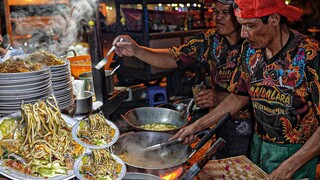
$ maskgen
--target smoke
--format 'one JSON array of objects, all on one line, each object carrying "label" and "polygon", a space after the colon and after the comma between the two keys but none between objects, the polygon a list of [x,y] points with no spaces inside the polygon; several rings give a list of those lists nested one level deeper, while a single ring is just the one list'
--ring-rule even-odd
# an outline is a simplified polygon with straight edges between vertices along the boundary
[{"label": "smoke", "polygon": [[[95,14],[98,9],[98,2],[95,0],[71,0],[69,4],[42,5],[12,8],[11,17],[15,19],[15,23],[12,29],[14,35],[20,35],[24,36],[29,35],[29,39],[23,41],[15,40],[12,43],[15,48],[22,47],[26,53],[31,53],[40,50],[47,50],[58,55],[65,55],[68,47],[77,42],[81,41],[83,30],[83,22],[86,22],[95,16]],[[26,19],[29,17],[34,17],[31,19]]]}]

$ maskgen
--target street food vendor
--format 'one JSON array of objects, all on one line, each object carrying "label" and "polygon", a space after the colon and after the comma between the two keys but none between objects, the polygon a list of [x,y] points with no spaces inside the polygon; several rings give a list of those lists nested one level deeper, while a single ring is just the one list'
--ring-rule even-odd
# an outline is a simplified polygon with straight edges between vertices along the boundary
[{"label": "street food vendor", "polygon": [[[165,68],[175,68],[184,64],[189,64],[204,63],[210,66],[211,80],[214,88],[210,88],[202,90],[196,94],[195,99],[196,104],[202,108],[213,108],[227,96],[230,92],[227,90],[230,84],[231,76],[237,65],[238,54],[244,41],[240,36],[240,26],[234,15],[232,6],[233,0],[216,0],[214,10],[214,15],[217,25],[216,30],[211,29],[206,32],[195,36],[188,41],[189,42],[178,47],[174,47],[167,49],[156,49],[140,46],[128,36],[123,35],[116,37],[113,43],[117,48],[116,53],[120,56],[134,56],[154,66]],[[217,156],[217,158],[223,158],[240,155],[248,155],[249,146],[252,135],[251,114],[249,110],[249,106],[246,106],[233,116],[232,120],[228,121],[216,134],[229,142]],[[124,38],[122,42],[119,42],[120,38]]]},{"label": "street food vendor", "polygon": [[[314,179],[320,151],[320,92],[320,81],[319,77],[320,71],[320,43],[287,27],[286,19],[295,20],[299,19],[301,14],[299,9],[287,4],[282,0],[235,0],[234,9],[238,22],[242,25],[241,36],[247,39],[249,45],[245,47],[241,53],[242,62],[234,76],[231,87],[233,94],[230,95],[211,112],[192,124],[182,129],[173,137],[182,140],[187,136],[206,128],[210,125],[214,124],[227,112],[233,113],[240,109],[245,99],[250,100],[254,111],[255,121],[255,131],[250,156],[251,160],[258,165],[266,172],[270,174],[270,179],[300,179],[307,178]],[[191,135],[185,142],[193,140]]]}]

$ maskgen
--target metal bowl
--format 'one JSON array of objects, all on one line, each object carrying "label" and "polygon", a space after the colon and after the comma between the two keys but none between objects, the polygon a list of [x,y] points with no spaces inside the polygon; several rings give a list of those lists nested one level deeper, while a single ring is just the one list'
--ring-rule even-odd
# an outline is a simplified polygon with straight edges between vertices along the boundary
[{"label": "metal bowl", "polygon": [[[178,112],[177,111],[165,108],[157,107],[140,107],[128,111],[123,117],[127,123],[134,127],[143,130],[147,130],[141,127],[143,125],[159,123],[166,124],[171,124],[177,126],[175,130],[179,129],[187,124],[188,122],[186,118],[184,118],[183,114]],[[157,130],[160,131],[164,131],[171,132],[174,130]],[[154,131],[156,130],[151,130]]]}]

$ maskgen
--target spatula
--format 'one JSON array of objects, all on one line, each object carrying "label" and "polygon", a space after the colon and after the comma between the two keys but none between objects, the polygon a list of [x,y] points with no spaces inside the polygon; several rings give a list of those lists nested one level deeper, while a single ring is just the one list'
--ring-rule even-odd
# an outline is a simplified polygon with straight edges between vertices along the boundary
[{"label": "spatula", "polygon": [[[105,57],[106,58],[104,58],[94,67],[98,70],[100,70],[103,66],[104,68],[105,63],[106,64],[108,60],[108,56],[114,51],[116,47],[114,46],[113,45],[107,53]],[[119,42],[122,42],[123,40],[123,38],[120,38]]]}]

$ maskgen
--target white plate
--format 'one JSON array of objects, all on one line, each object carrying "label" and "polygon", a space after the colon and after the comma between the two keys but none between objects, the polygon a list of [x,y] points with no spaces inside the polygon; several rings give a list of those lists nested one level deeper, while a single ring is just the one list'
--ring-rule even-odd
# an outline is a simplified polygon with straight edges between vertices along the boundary
[{"label": "white plate", "polygon": [[118,140],[120,133],[119,129],[118,128],[115,124],[108,120],[105,121],[116,131],[114,137],[113,137],[111,142],[105,145],[100,145],[102,146],[89,144],[83,141],[79,138],[78,138],[77,134],[79,130],[79,125],[81,121],[78,122],[73,126],[72,131],[72,135],[75,141],[81,145],[87,148],[92,149],[97,149],[106,148],[111,146]]},{"label": "white plate", "polygon": [[[74,168],[73,169],[76,176],[78,178],[81,180],[84,180],[85,179],[81,173],[80,175],[80,169],[82,165],[82,160],[83,156],[90,155],[90,153],[83,155],[78,158],[75,162],[74,164]],[[115,180],[121,180],[125,176],[127,169],[126,171],[126,166],[124,162],[118,157],[115,155],[111,153],[112,157],[119,163],[123,166],[122,167],[120,174],[118,174],[118,178]]]},{"label": "white plate", "polygon": [[[71,170],[68,171],[68,175],[59,175],[49,178],[37,177],[26,174],[20,172],[5,166],[3,164],[2,160],[0,160],[0,173],[5,176],[11,179],[16,180],[26,179],[37,180],[57,180],[70,179],[74,177],[75,175],[73,171]],[[0,123],[5,119],[11,117],[17,119],[21,119],[21,113],[19,112],[15,112],[17,113],[10,114],[0,119]],[[76,122],[75,120],[70,117],[66,115],[62,114],[62,118],[65,120],[68,125],[73,126]]]}]

